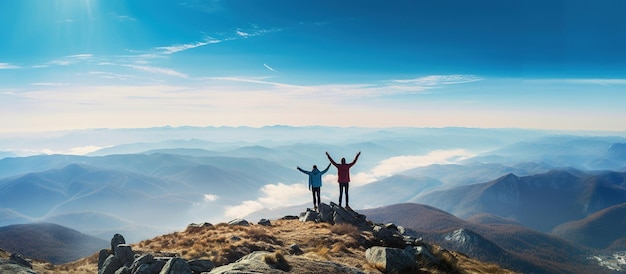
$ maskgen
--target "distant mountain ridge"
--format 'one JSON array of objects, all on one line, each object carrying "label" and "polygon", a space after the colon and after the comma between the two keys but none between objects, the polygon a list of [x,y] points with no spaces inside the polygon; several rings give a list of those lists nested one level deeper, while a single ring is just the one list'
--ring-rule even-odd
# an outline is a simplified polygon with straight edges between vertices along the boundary
[{"label": "distant mountain ridge", "polygon": [[559,225],[552,230],[552,234],[570,241],[579,243],[592,248],[603,249],[609,249],[617,251],[626,250],[626,203],[624,203],[604,209],[593,214],[584,219],[570,222]]},{"label": "distant mountain ridge", "polygon": [[33,223],[0,227],[0,248],[15,253],[20,253],[27,257],[43,260],[56,264],[58,264],[74,261],[92,254],[103,248],[109,246],[108,242],[102,239],[87,235],[65,227],[49,223]]},{"label": "distant mountain ridge", "polygon": [[371,220],[384,223],[391,222],[409,229],[414,230],[414,234],[444,247],[456,250],[488,262],[494,262],[507,268],[526,273],[598,273],[605,271],[586,258],[592,251],[552,236],[534,231],[519,225],[496,222],[485,224],[470,222],[458,218],[446,212],[430,206],[410,203],[392,205],[373,209],[359,210]]},{"label": "distant mountain ridge", "polygon": [[459,187],[447,190],[436,191],[419,197],[416,201],[434,206],[461,217],[466,218],[479,213],[489,213],[516,221],[524,225],[544,232],[548,232],[561,223],[581,219],[607,207],[626,202],[626,187],[624,181],[625,173],[613,172],[572,174],[570,171],[554,170],[546,173],[520,177],[510,174],[489,182]]}]

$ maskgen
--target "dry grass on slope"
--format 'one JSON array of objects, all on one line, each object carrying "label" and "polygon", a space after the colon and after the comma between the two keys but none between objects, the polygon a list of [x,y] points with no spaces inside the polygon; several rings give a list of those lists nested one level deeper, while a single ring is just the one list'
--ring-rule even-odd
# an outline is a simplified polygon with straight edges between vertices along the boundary
[{"label": "dry grass on slope", "polygon": [[[155,237],[132,245],[133,250],[137,253],[159,253],[169,255],[176,255],[188,260],[195,259],[210,259],[218,266],[228,264],[254,251],[268,251],[277,254],[283,254],[296,270],[300,261],[292,258],[303,258],[319,261],[329,261],[360,269],[367,273],[380,273],[375,266],[368,264],[365,260],[365,252],[367,248],[373,245],[373,237],[371,231],[362,231],[351,225],[334,225],[310,222],[303,223],[297,220],[276,220],[269,226],[254,225],[248,226],[231,226],[223,223],[211,226],[197,227],[190,227],[186,231],[176,232]],[[461,254],[440,249],[435,246],[433,252],[437,257],[441,258],[453,273],[510,273],[497,266],[476,261]],[[97,273],[97,254],[74,262],[57,266],[48,265],[48,269],[41,269],[40,273]],[[292,244],[298,245],[304,254],[297,256],[289,255]],[[427,267],[421,269],[422,273],[449,273],[451,272]]]}]

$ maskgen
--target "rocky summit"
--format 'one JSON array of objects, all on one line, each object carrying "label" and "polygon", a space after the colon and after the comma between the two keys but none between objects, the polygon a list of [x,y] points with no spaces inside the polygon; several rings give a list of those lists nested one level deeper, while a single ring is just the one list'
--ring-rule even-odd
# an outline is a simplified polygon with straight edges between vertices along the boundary
[{"label": "rocky summit", "polygon": [[128,274],[209,273],[390,273],[513,273],[496,265],[480,262],[460,253],[424,242],[421,238],[409,235],[405,228],[391,223],[378,223],[368,220],[366,216],[355,211],[331,203],[321,205],[319,210],[308,209],[297,216],[288,216],[275,220],[262,219],[255,223],[240,219],[214,225],[206,222],[191,224],[183,231],[166,234],[134,244],[127,244],[123,235],[116,234],[111,238],[110,246],[87,258],[63,265],[36,265],[26,273],[69,273]]}]

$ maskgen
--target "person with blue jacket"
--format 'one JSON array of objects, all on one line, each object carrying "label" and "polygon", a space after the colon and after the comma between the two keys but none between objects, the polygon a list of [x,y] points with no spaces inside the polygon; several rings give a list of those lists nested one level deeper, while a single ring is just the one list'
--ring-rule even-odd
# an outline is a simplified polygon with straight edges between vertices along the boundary
[{"label": "person with blue jacket", "polygon": [[313,164],[313,168],[310,172],[302,169],[298,166],[297,169],[301,172],[307,174],[309,177],[308,183],[309,189],[312,191],[314,208],[316,211],[321,201],[320,195],[322,183],[322,175],[327,172],[331,164],[330,164],[322,171],[318,170],[317,166]]}]

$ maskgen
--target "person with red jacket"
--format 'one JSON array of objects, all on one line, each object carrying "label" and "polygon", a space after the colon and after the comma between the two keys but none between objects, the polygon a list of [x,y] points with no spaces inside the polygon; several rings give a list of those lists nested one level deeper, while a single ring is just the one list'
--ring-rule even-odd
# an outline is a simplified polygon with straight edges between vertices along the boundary
[{"label": "person with red jacket", "polygon": [[337,168],[339,188],[340,192],[339,199],[339,206],[341,206],[343,193],[345,192],[346,202],[346,208],[350,209],[349,204],[349,198],[348,194],[350,178],[349,170],[357,161],[361,153],[360,150],[356,155],[354,159],[350,164],[346,163],[346,159],[344,158],[341,159],[341,163],[336,163],[329,154],[327,151],[326,155],[332,164]]}]

